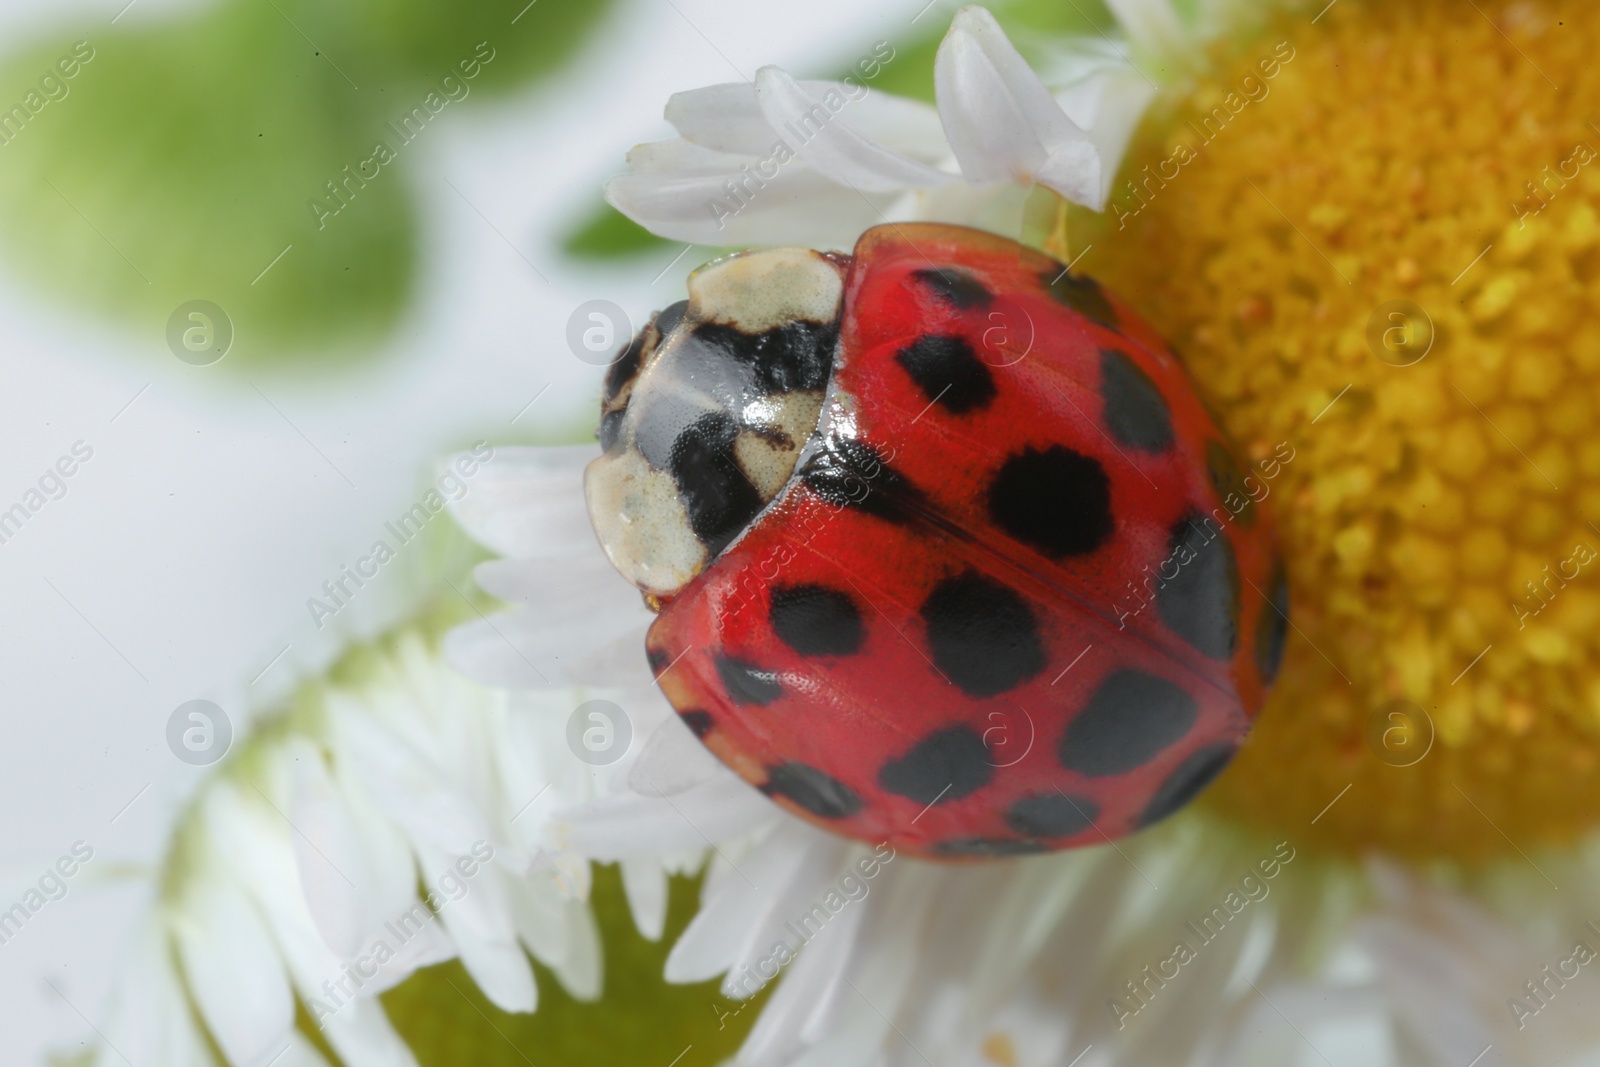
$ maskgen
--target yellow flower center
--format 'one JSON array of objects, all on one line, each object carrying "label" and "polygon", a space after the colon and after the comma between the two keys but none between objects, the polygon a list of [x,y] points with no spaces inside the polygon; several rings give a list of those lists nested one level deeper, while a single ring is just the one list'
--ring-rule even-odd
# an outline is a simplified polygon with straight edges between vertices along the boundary
[{"label": "yellow flower center", "polygon": [[1294,627],[1284,668],[1251,742],[1206,800],[1232,816],[1340,847],[1470,857],[1567,839],[1600,823],[1600,660],[1600,418],[1600,126],[1600,12],[1588,1],[1341,0],[1315,20],[1305,13],[1228,50],[1195,94],[1148,123],[1104,219],[1072,218],[1075,241],[1093,245],[1084,267],[1138,306],[1178,348],[1248,455],[1263,460],[1287,440],[1296,458],[1258,483],[1275,515],[1290,570]]}]

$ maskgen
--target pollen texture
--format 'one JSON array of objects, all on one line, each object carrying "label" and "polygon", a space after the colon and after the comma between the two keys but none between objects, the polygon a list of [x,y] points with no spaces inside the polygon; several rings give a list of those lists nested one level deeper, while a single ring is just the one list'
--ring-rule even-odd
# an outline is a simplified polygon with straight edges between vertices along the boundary
[{"label": "pollen texture", "polygon": [[1566,841],[1600,823],[1600,481],[1600,183],[1600,11],[1591,3],[1342,0],[1312,22],[1319,4],[1244,43],[1230,43],[1192,94],[1147,121],[1104,218],[1071,217],[1074,241],[1093,247],[1082,267],[1125,296],[1172,341],[1255,467],[1251,475],[1276,517],[1289,574],[1294,623],[1279,681],[1247,747],[1204,800],[1215,809],[1302,840],[1344,848],[1470,859]]}]

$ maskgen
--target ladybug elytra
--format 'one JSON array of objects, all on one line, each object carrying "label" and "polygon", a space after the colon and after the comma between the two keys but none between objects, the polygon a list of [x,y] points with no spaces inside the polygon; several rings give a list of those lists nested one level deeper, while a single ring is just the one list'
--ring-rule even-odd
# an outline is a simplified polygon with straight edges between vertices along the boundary
[{"label": "ladybug elytra", "polygon": [[1265,508],[1245,491],[1245,470],[1168,345],[1094,282],[1009,239],[935,223],[871,228],[848,256],[794,248],[742,252],[702,267],[689,278],[689,298],[657,314],[609,368],[599,434],[604,451],[584,476],[590,515],[609,558],[658,611],[646,648],[660,688],[691,730],[730,768],[798,815],[846,836],[940,859],[1016,855],[1111,840],[1162,819],[1194,798],[1226,764],[1244,738],[1280,663],[1287,624],[1287,591]]}]

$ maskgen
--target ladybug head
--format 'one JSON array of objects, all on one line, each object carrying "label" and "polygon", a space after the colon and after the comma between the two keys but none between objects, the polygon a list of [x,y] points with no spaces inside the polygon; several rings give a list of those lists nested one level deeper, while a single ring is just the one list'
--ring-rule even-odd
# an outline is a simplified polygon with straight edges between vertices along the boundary
[{"label": "ladybug head", "polygon": [[743,252],[705,265],[688,278],[689,298],[658,313],[611,364],[603,392],[599,438],[605,453],[586,469],[585,489],[591,520],[613,565],[643,592],[663,599],[674,595],[735,539],[789,481],[801,451],[817,427],[838,336],[844,275],[849,260],[804,248]]}]

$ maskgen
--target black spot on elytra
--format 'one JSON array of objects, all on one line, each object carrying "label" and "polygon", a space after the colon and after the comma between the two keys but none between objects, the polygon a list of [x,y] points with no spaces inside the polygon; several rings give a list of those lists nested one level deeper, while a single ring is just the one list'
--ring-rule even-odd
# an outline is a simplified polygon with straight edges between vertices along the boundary
[{"label": "black spot on elytra", "polygon": [[1277,676],[1284,655],[1290,607],[1287,577],[1280,561],[1275,568],[1269,586],[1267,601],[1258,620],[1255,651],[1257,666],[1264,684],[1271,685]]},{"label": "black spot on elytra", "polygon": [[838,333],[838,324],[795,320],[759,333],[752,333],[724,323],[702,323],[695,328],[694,337],[698,343],[711,347],[753,370],[758,391],[767,394],[777,394],[806,390],[822,390],[826,385],[830,374]]},{"label": "black spot on elytra", "polygon": [[689,728],[696,738],[703,738],[712,730],[713,722],[711,715],[703,710],[690,710],[679,713],[680,718]]},{"label": "black spot on elytra", "polygon": [[745,529],[764,505],[763,499],[731,457],[731,447],[737,432],[733,419],[722,413],[709,413],[702,416],[677,436],[668,459],[668,469],[674,477],[692,530],[706,546],[709,554],[714,557],[739,533]]},{"label": "black spot on elytra", "polygon": [[646,655],[648,664],[654,674],[659,674],[670,664],[671,660],[665,650],[646,646]]},{"label": "black spot on elytra", "polygon": [[1232,744],[1216,743],[1202,748],[1191,754],[1166,778],[1139,818],[1139,827],[1147,827],[1173,814],[1196,798],[1221,772],[1231,760],[1236,750]]},{"label": "black spot on elytra", "polygon": [[1008,534],[1054,558],[1084,554],[1097,549],[1109,539],[1116,527],[1111,510],[1110,482],[1102,465],[1095,459],[1058,445],[1042,450],[1030,448],[1007,459],[989,487],[988,504],[992,520]]},{"label": "black spot on elytra", "polygon": [[1040,842],[1025,839],[986,837],[970,837],[947,840],[933,844],[929,851],[935,855],[946,857],[1001,858],[1037,854],[1048,850],[1048,846]]},{"label": "black spot on elytra", "polygon": [[1059,792],[1046,792],[1023,797],[1014,803],[1005,815],[1007,825],[1018,833],[1030,837],[1062,837],[1075,834],[1092,826],[1099,813],[1099,805],[1087,797],[1065,795]]},{"label": "black spot on elytra", "polygon": [[966,272],[952,267],[914,270],[910,276],[929,289],[942,301],[952,306],[962,310],[985,306],[993,300],[993,294],[983,284]]},{"label": "black spot on elytra", "polygon": [[1165,624],[1182,639],[1209,658],[1227,660],[1236,648],[1240,602],[1239,579],[1235,554],[1229,536],[1204,516],[1194,512],[1174,525],[1169,535],[1168,554],[1158,568],[1160,580],[1155,596],[1158,613]]},{"label": "black spot on elytra", "polygon": [[1105,422],[1112,437],[1126,447],[1145,452],[1157,453],[1166,450],[1175,439],[1170,412],[1165,399],[1152,379],[1126,354],[1115,349],[1102,349],[1100,363]]},{"label": "black spot on elytra", "polygon": [[777,637],[793,650],[805,656],[848,655],[859,651],[864,639],[864,627],[861,612],[850,594],[818,584],[775,587],[771,593],[769,617]]},{"label": "black spot on elytra", "polygon": [[893,522],[902,522],[906,517],[904,507],[920,500],[920,493],[870,445],[853,439],[830,437],[816,453],[807,460],[802,471],[803,482],[831,505],[858,509],[867,514]]},{"label": "black spot on elytra", "polygon": [[987,406],[997,394],[991,371],[974,353],[966,340],[958,336],[924,335],[898,352],[896,359],[926,397],[953,414],[961,414]]},{"label": "black spot on elytra", "polygon": [[975,572],[970,571],[941,581],[923,603],[920,613],[925,624],[933,661],[943,675],[970,696],[985,697],[1005,692],[1038,673],[1046,662],[1034,613],[1026,600],[1013,589]]},{"label": "black spot on elytra", "polygon": [[1187,734],[1197,717],[1197,704],[1185,689],[1163,678],[1137,670],[1125,669],[1116,671],[1103,680],[1080,713],[1070,723],[1060,743],[1058,753],[1061,764],[1069,770],[1092,777],[1120,774],[1141,766]]},{"label": "black spot on elytra", "polygon": [[731,699],[737,704],[765,706],[778,699],[783,691],[774,671],[766,670],[734,657],[719,654],[714,657],[716,669]]},{"label": "black spot on elytra", "polygon": [[1114,330],[1119,328],[1117,316],[1098,283],[1090,277],[1073,275],[1061,266],[1039,275],[1040,281],[1057,301],[1096,323]]},{"label": "black spot on elytra", "polygon": [[770,768],[767,782],[760,788],[766,795],[786,798],[805,810],[822,818],[837,819],[855,814],[863,806],[860,797],[847,786],[818,769],[802,763],[791,761]]},{"label": "black spot on elytra", "polygon": [[988,760],[988,750],[979,734],[968,726],[954,726],[931,733],[900,757],[889,761],[879,770],[878,783],[884,790],[925,805],[950,802],[965,796],[986,785],[992,777],[994,769]]},{"label": "black spot on elytra", "polygon": [[1255,520],[1256,514],[1255,501],[1247,490],[1244,474],[1232,450],[1221,441],[1209,440],[1206,446],[1206,464],[1211,483],[1226,509],[1244,526],[1249,527]]}]

